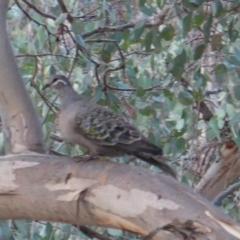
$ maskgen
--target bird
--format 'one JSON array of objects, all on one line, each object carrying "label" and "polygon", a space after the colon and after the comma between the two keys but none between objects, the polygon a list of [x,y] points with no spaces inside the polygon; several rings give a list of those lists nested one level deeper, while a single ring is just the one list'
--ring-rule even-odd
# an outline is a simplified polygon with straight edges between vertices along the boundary
[{"label": "bird", "polygon": [[56,74],[49,77],[48,82],[43,88],[44,90],[50,87],[54,89],[60,99],[59,129],[64,139],[70,143],[79,145],[86,148],[89,152],[89,159],[102,156],[109,157],[117,157],[125,155],[134,156],[144,161],[161,169],[165,173],[175,178],[177,177],[173,169],[166,163],[166,159],[163,155],[163,150],[159,147],[151,142],[134,126],[124,117],[114,112],[105,106],[102,106],[98,104],[92,99],[76,92],[68,79],[65,75]]}]

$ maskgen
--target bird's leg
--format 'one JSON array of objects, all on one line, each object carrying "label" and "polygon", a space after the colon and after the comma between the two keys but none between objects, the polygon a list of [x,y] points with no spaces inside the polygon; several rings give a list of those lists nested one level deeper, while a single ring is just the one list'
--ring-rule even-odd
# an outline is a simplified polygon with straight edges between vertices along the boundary
[{"label": "bird's leg", "polygon": [[78,156],[74,157],[77,163],[78,162],[87,162],[92,160],[96,160],[99,156],[96,152],[90,152],[89,155]]}]

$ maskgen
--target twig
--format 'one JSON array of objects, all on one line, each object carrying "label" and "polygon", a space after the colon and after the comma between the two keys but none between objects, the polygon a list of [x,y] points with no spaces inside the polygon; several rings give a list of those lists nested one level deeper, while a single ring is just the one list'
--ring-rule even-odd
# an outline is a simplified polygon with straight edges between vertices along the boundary
[{"label": "twig", "polygon": [[83,232],[85,234],[91,238],[96,238],[102,240],[111,240],[111,238],[109,238],[89,228],[85,226],[79,226],[79,230]]},{"label": "twig", "polygon": [[59,7],[60,7],[62,12],[65,13],[67,13],[67,19],[71,24],[73,22],[73,18],[72,17],[69,13],[63,1],[62,0],[58,0]]},{"label": "twig", "polygon": [[223,191],[215,197],[215,198],[212,202],[212,204],[216,206],[220,206],[222,200],[226,197],[232,193],[236,190],[240,188],[240,182],[238,182],[230,186],[225,190]]},{"label": "twig", "polygon": [[43,12],[34,5],[29,2],[25,0],[22,0],[28,7],[32,9],[39,14],[45,18],[49,18],[55,20],[56,20],[56,17],[52,15],[48,14],[44,12]]},{"label": "twig", "polygon": [[[137,24],[135,23],[129,23],[127,24],[126,24],[118,26],[108,26],[100,27],[96,29],[90,31],[82,34],[82,37],[85,38],[86,38],[95,34],[102,33],[112,32],[123,31],[127,29],[132,28]],[[166,11],[160,16],[159,17],[158,21],[157,21],[153,23],[146,23],[142,26],[145,28],[157,27],[163,24],[167,13],[169,10],[170,9],[166,9]]]}]

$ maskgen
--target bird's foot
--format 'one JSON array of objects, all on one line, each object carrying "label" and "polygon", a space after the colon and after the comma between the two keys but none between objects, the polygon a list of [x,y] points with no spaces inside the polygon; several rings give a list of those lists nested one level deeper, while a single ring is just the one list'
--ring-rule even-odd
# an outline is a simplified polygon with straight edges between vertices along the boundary
[{"label": "bird's foot", "polygon": [[90,153],[89,155],[78,156],[72,157],[74,158],[76,162],[89,162],[89,161],[98,159],[98,155],[94,153]]}]

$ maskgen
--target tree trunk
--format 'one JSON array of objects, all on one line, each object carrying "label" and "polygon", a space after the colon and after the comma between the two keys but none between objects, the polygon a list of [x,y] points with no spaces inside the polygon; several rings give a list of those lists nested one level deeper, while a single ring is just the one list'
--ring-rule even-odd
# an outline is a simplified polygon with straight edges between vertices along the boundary
[{"label": "tree trunk", "polygon": [[13,52],[9,42],[6,27],[6,17],[8,5],[8,0],[0,0],[0,71],[1,75],[0,80],[0,114],[2,120],[5,144],[5,153],[17,153],[29,151],[43,153],[45,152],[40,122],[35,110],[23,83],[21,76],[14,58]]}]

